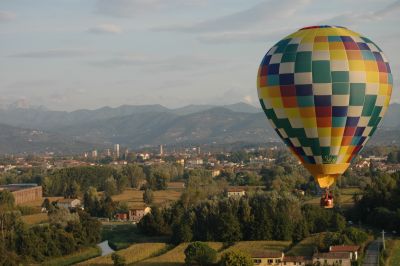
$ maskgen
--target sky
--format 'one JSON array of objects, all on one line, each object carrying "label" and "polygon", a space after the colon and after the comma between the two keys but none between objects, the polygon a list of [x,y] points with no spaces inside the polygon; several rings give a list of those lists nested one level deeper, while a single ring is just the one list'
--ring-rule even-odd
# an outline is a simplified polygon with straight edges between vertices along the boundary
[{"label": "sky", "polygon": [[400,102],[399,82],[400,72],[400,1],[386,0],[321,1],[313,0],[132,0],[0,0],[0,107],[17,103],[21,106],[42,106],[54,110],[94,109],[104,106],[159,104],[172,108],[193,104],[207,104],[222,105],[241,102],[257,105],[256,79],[258,67],[264,55],[272,45],[287,35],[305,26],[324,24],[344,26],[370,38],[382,48],[390,62],[395,82],[391,102]]}]

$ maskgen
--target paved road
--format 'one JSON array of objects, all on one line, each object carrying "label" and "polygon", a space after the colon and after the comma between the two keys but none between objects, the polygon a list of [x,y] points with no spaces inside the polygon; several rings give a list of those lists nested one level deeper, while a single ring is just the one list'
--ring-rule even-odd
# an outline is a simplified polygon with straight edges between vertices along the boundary
[{"label": "paved road", "polygon": [[100,247],[102,252],[101,256],[104,256],[110,254],[114,252],[113,248],[112,250],[108,243],[108,240],[107,240],[105,241],[104,241],[98,244],[99,248]]},{"label": "paved road", "polygon": [[378,265],[379,253],[379,248],[381,247],[381,243],[382,243],[381,239],[379,238],[370,243],[366,251],[364,260],[362,265],[365,266],[376,266]]}]

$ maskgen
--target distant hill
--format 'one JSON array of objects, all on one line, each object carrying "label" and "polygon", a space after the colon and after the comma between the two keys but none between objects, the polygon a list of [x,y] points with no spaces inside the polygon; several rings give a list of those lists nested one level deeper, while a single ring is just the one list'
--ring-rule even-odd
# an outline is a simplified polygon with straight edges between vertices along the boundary
[{"label": "distant hill", "polygon": [[75,140],[71,137],[52,133],[44,132],[39,130],[25,129],[2,124],[0,124],[0,154],[17,153],[28,153],[41,152],[70,153],[82,152],[97,146],[89,143]]},{"label": "distant hill", "polygon": [[[106,107],[94,110],[80,110],[72,112],[66,112],[52,111],[41,108],[32,109],[12,108],[0,111],[0,152],[27,151],[27,152],[48,150],[61,151],[77,151],[86,150],[96,147],[110,146],[115,143],[134,148],[151,145],[167,144],[171,145],[196,144],[213,144],[220,145],[238,143],[264,143],[278,140],[278,137],[267,121],[261,109],[244,103],[238,103],[221,107],[209,105],[191,105],[176,109],[169,109],[160,105],[130,106],[126,105],[115,108]],[[389,109],[381,127],[372,139],[370,144],[400,144],[400,104],[392,104]]]}]

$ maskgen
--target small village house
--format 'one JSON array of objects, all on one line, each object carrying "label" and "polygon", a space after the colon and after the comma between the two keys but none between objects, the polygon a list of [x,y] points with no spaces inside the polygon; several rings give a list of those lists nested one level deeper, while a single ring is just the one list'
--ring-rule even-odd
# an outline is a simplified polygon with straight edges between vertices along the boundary
[{"label": "small village house", "polygon": [[267,251],[263,251],[261,252],[257,252],[251,253],[251,255],[253,262],[255,266],[266,266],[277,265],[281,265],[282,262],[284,257],[284,253],[282,252]]},{"label": "small village house", "polygon": [[235,198],[239,198],[246,195],[246,193],[245,189],[241,188],[236,188],[232,187],[227,189],[227,194],[228,198],[235,197]]},{"label": "small village house", "polygon": [[318,265],[334,265],[347,266],[351,266],[351,255],[349,252],[343,253],[345,252],[330,252],[328,253],[318,253],[314,254],[313,259],[313,263]]},{"label": "small village house", "polygon": [[329,250],[330,252],[339,253],[343,253],[347,254],[350,253],[350,259],[353,261],[357,261],[358,257],[358,252],[360,248],[360,246],[354,245],[339,245],[335,246],[330,246]]},{"label": "small village house", "polygon": [[137,223],[147,214],[151,211],[151,208],[149,207],[140,207],[142,208],[138,208],[130,209],[128,213],[128,217],[129,221],[133,221],[131,222]]},{"label": "small village house", "polygon": [[75,209],[81,207],[81,200],[80,200],[76,198],[74,199],[61,199],[57,201],[56,205],[59,207],[63,207],[69,209]]}]

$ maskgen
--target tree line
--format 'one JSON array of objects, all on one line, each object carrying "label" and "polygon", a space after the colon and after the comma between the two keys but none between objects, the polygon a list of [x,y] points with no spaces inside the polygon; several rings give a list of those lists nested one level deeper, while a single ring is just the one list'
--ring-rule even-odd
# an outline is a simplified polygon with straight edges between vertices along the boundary
[{"label": "tree line", "polygon": [[181,200],[170,207],[162,208],[153,208],[152,212],[144,217],[140,222],[138,226],[141,231],[148,235],[168,235],[173,243],[196,241],[211,241],[234,242],[244,240],[290,240],[298,242],[312,233],[323,232],[327,230],[338,231],[345,223],[345,218],[335,211],[327,212],[316,206],[302,205],[296,197],[288,193],[265,192],[238,199],[225,199],[217,198],[200,201],[186,208]]},{"label": "tree line", "polygon": [[13,194],[5,189],[4,191],[0,191],[0,265],[14,265],[35,263],[39,263],[49,258],[70,254],[84,247],[91,246],[99,242],[101,238],[101,224],[95,219],[85,212],[81,211],[72,213],[67,209],[63,208],[54,208],[49,214],[49,223],[31,226],[29,226],[22,221],[20,212],[15,208]]}]

